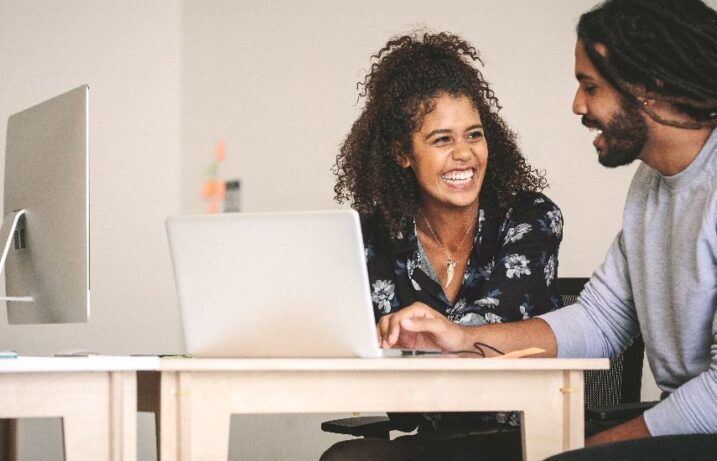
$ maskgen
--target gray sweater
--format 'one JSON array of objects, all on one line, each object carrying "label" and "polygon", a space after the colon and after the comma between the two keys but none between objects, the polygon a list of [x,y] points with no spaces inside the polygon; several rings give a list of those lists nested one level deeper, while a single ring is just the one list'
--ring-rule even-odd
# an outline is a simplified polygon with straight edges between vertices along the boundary
[{"label": "gray sweater", "polygon": [[556,334],[559,357],[607,357],[621,352],[638,333],[642,334],[650,367],[660,389],[670,395],[643,415],[651,435],[695,433],[717,433],[717,132],[714,130],[700,153],[686,169],[676,175],[667,177],[644,164],[639,167],[630,186],[623,215],[623,227],[613,243],[603,264],[595,271],[576,304],[542,316]]}]

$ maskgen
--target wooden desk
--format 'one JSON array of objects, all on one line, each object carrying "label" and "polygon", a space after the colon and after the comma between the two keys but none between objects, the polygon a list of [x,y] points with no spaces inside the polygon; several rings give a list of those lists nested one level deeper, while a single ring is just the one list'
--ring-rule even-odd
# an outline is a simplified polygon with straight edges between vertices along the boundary
[{"label": "wooden desk", "polygon": [[[0,418],[47,417],[63,417],[64,451],[66,461],[135,461],[137,453],[136,425],[136,370],[158,370],[159,361],[158,357],[135,357],[92,356],[88,357],[22,357],[0,360]],[[12,450],[5,454],[10,458],[14,457]],[[5,440],[12,444],[14,440]]]},{"label": "wooden desk", "polygon": [[228,457],[230,415],[236,413],[280,413],[422,411],[499,411],[518,410],[523,412],[522,434],[525,460],[539,460],[562,451],[582,447],[584,442],[583,369],[608,369],[608,359],[477,359],[455,358],[351,359],[197,359],[163,358],[158,372],[139,372],[139,410],[157,412],[160,461],[226,461]]}]

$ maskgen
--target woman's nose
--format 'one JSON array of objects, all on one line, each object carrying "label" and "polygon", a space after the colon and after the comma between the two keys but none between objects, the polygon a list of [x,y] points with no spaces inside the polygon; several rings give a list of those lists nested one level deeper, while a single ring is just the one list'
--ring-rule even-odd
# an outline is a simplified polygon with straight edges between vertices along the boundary
[{"label": "woman's nose", "polygon": [[473,147],[470,143],[465,140],[457,143],[455,148],[452,153],[452,157],[456,160],[464,160],[470,158],[473,154]]}]

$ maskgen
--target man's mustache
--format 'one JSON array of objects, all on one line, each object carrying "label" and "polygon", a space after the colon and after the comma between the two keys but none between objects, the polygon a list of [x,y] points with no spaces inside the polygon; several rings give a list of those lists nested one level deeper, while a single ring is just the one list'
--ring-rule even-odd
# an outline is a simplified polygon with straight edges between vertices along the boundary
[{"label": "man's mustache", "polygon": [[604,131],[604,129],[601,124],[597,121],[584,115],[581,118],[581,122],[585,127],[599,129]]}]

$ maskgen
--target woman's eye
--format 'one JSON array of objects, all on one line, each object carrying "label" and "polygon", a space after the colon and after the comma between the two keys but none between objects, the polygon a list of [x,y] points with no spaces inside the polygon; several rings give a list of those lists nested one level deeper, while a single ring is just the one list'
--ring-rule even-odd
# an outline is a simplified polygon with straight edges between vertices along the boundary
[{"label": "woman's eye", "polygon": [[450,137],[446,136],[443,136],[436,138],[433,140],[433,144],[436,145],[445,144],[449,142],[450,142]]},{"label": "woman's eye", "polygon": [[594,94],[597,89],[597,86],[593,85],[589,85],[584,87],[584,91],[589,94],[591,95]]},{"label": "woman's eye", "polygon": [[474,140],[472,141],[478,140],[483,137],[483,135],[482,131],[475,131],[468,133],[467,138],[470,140]]}]

